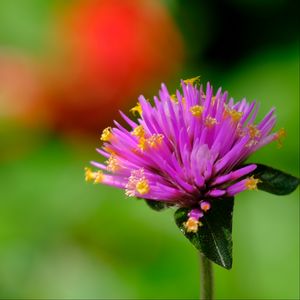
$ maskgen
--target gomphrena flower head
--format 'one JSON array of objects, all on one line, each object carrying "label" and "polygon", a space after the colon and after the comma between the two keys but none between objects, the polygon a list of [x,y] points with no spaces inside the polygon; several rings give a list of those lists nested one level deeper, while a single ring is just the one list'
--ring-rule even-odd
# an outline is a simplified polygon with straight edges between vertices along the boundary
[{"label": "gomphrena flower head", "polygon": [[127,123],[126,128],[115,121],[115,127],[109,127],[104,130],[101,136],[103,147],[96,150],[106,158],[106,164],[92,162],[93,166],[99,169],[96,173],[86,168],[86,179],[124,189],[127,196],[163,202],[169,205],[174,205],[190,209],[189,218],[185,224],[186,232],[196,232],[201,224],[201,218],[211,207],[214,201],[226,201],[226,197],[231,197],[245,190],[255,190],[259,180],[251,176],[246,177],[256,168],[256,164],[243,165],[244,161],[255,151],[274,140],[279,140],[284,134],[283,129],[276,133],[271,133],[276,121],[273,108],[260,122],[256,121],[259,105],[255,102],[248,103],[245,98],[235,103],[220,87],[214,95],[212,86],[208,83],[205,90],[203,86],[198,84],[198,77],[180,82],[182,91],[177,90],[175,94],[170,94],[166,87],[163,83],[159,94],[152,103],[140,95],[138,104],[130,111],[139,118],[134,121],[121,112],[122,117]]}]

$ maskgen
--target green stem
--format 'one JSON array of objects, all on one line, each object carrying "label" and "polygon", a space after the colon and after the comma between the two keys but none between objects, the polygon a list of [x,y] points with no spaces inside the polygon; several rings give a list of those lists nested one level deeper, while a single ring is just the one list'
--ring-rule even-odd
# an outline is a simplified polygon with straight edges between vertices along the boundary
[{"label": "green stem", "polygon": [[213,267],[211,261],[207,259],[204,255],[200,253],[200,299],[203,300],[210,300],[214,299],[214,284],[213,271]]}]

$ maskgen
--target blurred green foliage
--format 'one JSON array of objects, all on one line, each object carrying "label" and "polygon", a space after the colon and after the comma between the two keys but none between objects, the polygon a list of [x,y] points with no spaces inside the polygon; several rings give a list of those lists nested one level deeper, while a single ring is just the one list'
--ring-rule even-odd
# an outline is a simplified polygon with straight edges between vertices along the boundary
[{"label": "blurred green foliage", "polygon": [[[83,169],[90,159],[99,159],[93,149],[93,142],[73,141],[45,132],[27,129],[22,125],[0,120],[0,189],[0,298],[71,298],[170,299],[197,298],[199,285],[198,257],[194,248],[181,234],[174,223],[172,209],[159,213],[150,210],[142,200],[127,199],[122,191],[102,186],[86,184],[83,177]],[[244,193],[236,198],[233,223],[234,257],[233,270],[227,271],[215,265],[217,299],[299,299],[299,191],[285,197],[276,196],[258,191]],[[194,76],[195,68],[205,81],[210,80],[216,88],[221,84],[236,100],[245,96],[250,100],[256,99],[261,102],[261,117],[274,105],[277,109],[278,123],[277,128],[284,127],[288,133],[282,149],[277,149],[275,143],[265,147],[252,157],[251,161],[270,165],[299,176],[299,61],[298,44],[290,43],[278,48],[269,47],[244,58],[233,68],[227,70],[211,68],[203,63],[201,69],[188,64],[182,74]],[[46,26],[45,15],[49,14],[48,8],[50,1],[0,1],[0,44],[32,49],[41,43],[41,31]]]},{"label": "blurred green foliage", "polygon": [[47,33],[50,27],[52,14],[54,7],[60,3],[56,0],[28,0],[24,1],[16,0],[2,0],[0,3],[0,46],[7,46],[11,48],[15,47],[19,48],[28,53],[39,54],[43,51],[45,51],[45,47],[49,46],[47,43],[49,37]]}]

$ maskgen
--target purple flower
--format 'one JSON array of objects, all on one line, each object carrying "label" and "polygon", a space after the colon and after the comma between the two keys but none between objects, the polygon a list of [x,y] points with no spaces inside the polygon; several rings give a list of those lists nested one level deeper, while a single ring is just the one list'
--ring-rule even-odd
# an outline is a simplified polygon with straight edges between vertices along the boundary
[{"label": "purple flower", "polygon": [[138,121],[134,122],[121,112],[122,117],[128,125],[129,129],[125,128],[115,121],[115,128],[105,128],[100,138],[104,143],[102,149],[96,150],[107,159],[106,164],[91,161],[92,165],[100,170],[94,172],[86,168],[86,179],[124,189],[127,196],[165,202],[166,204],[190,208],[189,218],[185,225],[187,232],[196,232],[201,224],[201,216],[210,209],[214,199],[223,202],[222,198],[231,197],[245,190],[255,190],[259,180],[252,177],[245,177],[257,167],[254,163],[243,167],[242,163],[255,151],[274,140],[279,140],[284,134],[283,129],[276,133],[270,133],[276,122],[273,108],[258,124],[255,121],[259,105],[255,102],[248,103],[245,98],[237,103],[219,88],[214,96],[212,85],[208,83],[205,92],[202,85],[198,87],[197,78],[181,81],[182,93],[178,90],[173,95],[168,92],[167,88],[163,83],[158,97],[154,97],[153,105],[140,95],[138,105],[130,111],[139,115]]}]

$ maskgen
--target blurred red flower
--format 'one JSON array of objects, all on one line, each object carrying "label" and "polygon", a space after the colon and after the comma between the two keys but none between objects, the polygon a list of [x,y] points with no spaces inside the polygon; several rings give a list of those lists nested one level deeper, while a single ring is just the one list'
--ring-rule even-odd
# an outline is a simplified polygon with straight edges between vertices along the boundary
[{"label": "blurred red flower", "polygon": [[125,109],[135,102],[140,91],[148,90],[159,82],[175,74],[183,60],[183,43],[180,35],[166,8],[158,1],[136,0],[114,0],[88,1],[84,0],[65,7],[61,12],[57,24],[57,34],[55,38],[58,43],[59,56],[51,61],[51,70],[48,74],[48,101],[47,105],[52,113],[50,121],[56,128],[66,130],[92,132],[99,131],[109,123],[111,119],[116,118],[119,109]]}]

